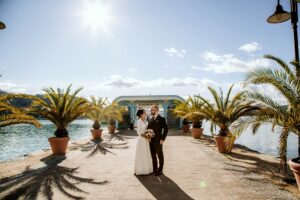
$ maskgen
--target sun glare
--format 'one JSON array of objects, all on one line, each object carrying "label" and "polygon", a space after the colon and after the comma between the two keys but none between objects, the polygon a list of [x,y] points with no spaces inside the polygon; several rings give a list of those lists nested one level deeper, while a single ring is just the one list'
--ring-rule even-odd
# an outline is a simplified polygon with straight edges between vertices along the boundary
[{"label": "sun glare", "polygon": [[109,3],[103,3],[103,1],[99,1],[95,0],[93,1],[88,1],[84,2],[84,6],[82,11],[80,13],[80,17],[82,18],[83,26],[88,29],[95,33],[101,31],[105,32],[106,34],[109,30],[109,25],[113,20]]}]

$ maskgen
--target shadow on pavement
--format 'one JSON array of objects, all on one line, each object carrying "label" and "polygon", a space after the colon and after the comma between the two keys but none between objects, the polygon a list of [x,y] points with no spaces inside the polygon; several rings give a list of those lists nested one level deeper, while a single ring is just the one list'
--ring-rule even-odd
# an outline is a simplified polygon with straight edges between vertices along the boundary
[{"label": "shadow on pavement", "polygon": [[163,174],[159,176],[150,175],[144,176],[136,176],[137,178],[144,186],[156,199],[161,200],[165,200],[170,199],[174,200],[178,199],[183,200],[191,200],[192,198],[187,194],[174,182],[169,178]]},{"label": "shadow on pavement", "polygon": [[105,155],[106,153],[110,153],[114,155],[117,155],[113,152],[109,150],[112,149],[127,149],[130,147],[125,143],[117,144],[112,142],[100,139],[93,139],[91,140],[85,144],[81,144],[74,146],[75,149],[80,148],[82,152],[83,151],[90,151],[90,152],[87,157],[91,157],[96,155],[98,153],[104,154]]},{"label": "shadow on pavement", "polygon": [[17,175],[5,178],[0,179],[0,199],[18,199],[22,197],[22,199],[37,199],[38,195],[42,195],[49,200],[53,199],[53,188],[56,188],[66,196],[72,199],[83,199],[82,197],[74,194],[83,193],[88,193],[76,186],[77,184],[82,183],[97,184],[101,185],[106,183],[107,181],[96,182],[92,179],[87,178],[83,178],[75,175],[77,172],[78,167],[72,168],[57,165],[67,158],[64,155],[58,156],[51,155],[40,160],[47,165],[36,169],[29,169],[29,167],[22,173]]}]

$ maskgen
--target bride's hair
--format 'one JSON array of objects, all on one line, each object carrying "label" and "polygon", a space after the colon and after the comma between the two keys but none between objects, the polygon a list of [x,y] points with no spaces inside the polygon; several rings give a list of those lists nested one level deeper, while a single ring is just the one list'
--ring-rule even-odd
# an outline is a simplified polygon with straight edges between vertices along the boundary
[{"label": "bride's hair", "polygon": [[136,114],[138,117],[139,119],[145,111],[146,110],[140,109],[139,109]]}]

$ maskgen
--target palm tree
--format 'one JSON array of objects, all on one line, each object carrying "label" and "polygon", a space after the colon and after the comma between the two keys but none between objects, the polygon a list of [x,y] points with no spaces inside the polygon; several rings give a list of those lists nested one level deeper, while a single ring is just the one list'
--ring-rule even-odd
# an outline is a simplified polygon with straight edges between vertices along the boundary
[{"label": "palm tree", "polygon": [[[275,99],[267,95],[259,93],[258,91],[249,91],[247,94],[248,98],[257,101],[263,108],[263,112],[261,112],[240,122],[244,126],[240,126],[241,129],[251,126],[253,133],[256,133],[259,128],[263,123],[267,123],[271,124],[274,131],[274,127],[279,126],[280,128],[280,140],[279,145],[280,149],[279,152],[281,159],[281,164],[283,169],[283,173],[286,174],[287,170],[287,140],[290,133],[294,133],[300,136],[300,115],[299,117],[300,109],[300,81],[296,74],[297,68],[299,68],[299,64],[292,62],[293,69],[281,59],[270,55],[266,55],[265,58],[271,59],[277,63],[280,69],[262,68],[258,68],[247,74],[246,79],[246,84],[266,84],[274,87],[279,92],[286,102],[282,103]],[[300,157],[300,140],[299,140],[298,153]]]},{"label": "palm tree", "polygon": [[191,120],[193,123],[193,127],[196,128],[201,128],[201,122],[204,117],[204,115],[198,111],[201,109],[203,105],[203,101],[197,96],[190,96],[184,101],[175,101],[175,104],[176,106],[173,112],[178,116],[188,120]]},{"label": "palm tree", "polygon": [[123,118],[123,113],[125,112],[125,108],[124,106],[120,106],[118,103],[113,101],[114,102],[109,103],[107,107],[106,108],[105,115],[109,125],[108,128],[110,133],[114,133],[116,127],[115,126],[115,121],[121,121]]},{"label": "palm tree", "polygon": [[123,118],[123,113],[125,112],[125,108],[124,106],[120,106],[118,103],[113,101],[114,102],[108,103],[108,105],[106,109],[106,113],[105,113],[107,121],[109,122],[113,120],[121,121]]},{"label": "palm tree", "polygon": [[51,121],[56,127],[55,136],[58,137],[68,137],[68,133],[67,128],[69,124],[80,117],[84,116],[85,113],[91,109],[91,105],[89,103],[86,99],[81,97],[77,97],[78,93],[83,89],[78,87],[71,95],[71,84],[65,91],[59,88],[55,91],[52,87],[43,90],[45,93],[44,98],[38,97],[34,97],[31,111]]},{"label": "palm tree", "polygon": [[102,128],[101,127],[101,121],[106,119],[106,108],[108,105],[108,103],[107,98],[100,98],[102,97],[97,98],[93,96],[91,96],[91,103],[92,109],[90,110],[86,113],[86,117],[94,121],[93,128],[96,129]]},{"label": "palm tree", "polygon": [[31,124],[37,127],[41,126],[39,122],[32,116],[27,113],[26,108],[18,108],[12,105],[11,105],[9,101],[16,98],[29,98],[33,97],[29,95],[17,94],[8,94],[4,95],[0,95],[0,128],[6,126],[17,124],[25,123],[26,124]]},{"label": "palm tree", "polygon": [[91,103],[92,109],[90,110],[86,113],[86,117],[94,121],[94,123],[93,128],[96,129],[101,127],[101,121],[105,121],[108,122],[109,126],[114,126],[115,124],[115,120],[120,121],[123,119],[123,113],[125,112],[125,108],[123,106],[119,106],[117,102],[111,102],[111,103],[106,99],[108,98],[98,98],[98,99],[92,96],[91,99]]},{"label": "palm tree", "polygon": [[125,108],[124,106],[120,106],[118,103],[113,101],[112,103],[108,102],[108,106],[106,108],[105,113],[105,117],[108,123],[112,125],[115,124],[116,119],[118,121],[124,120],[123,119],[123,113],[125,112]]},{"label": "palm tree", "polygon": [[286,105],[282,105],[278,102],[272,98],[266,95],[260,93],[256,91],[247,91],[247,97],[252,100],[255,100],[260,107],[261,107],[260,112],[255,113],[253,116],[249,116],[239,120],[237,123],[240,130],[246,130],[249,126],[252,130],[253,134],[256,134],[258,130],[262,124],[270,124],[274,132],[275,127],[279,127],[280,136],[279,140],[279,153],[281,160],[281,165],[279,170],[282,171],[284,176],[288,175],[287,174],[287,140],[290,133],[294,133],[300,136],[300,130],[299,132],[300,122],[300,114],[299,116],[300,107],[293,109]]},{"label": "palm tree", "polygon": [[211,122],[211,129],[212,135],[217,126],[220,128],[219,132],[219,136],[225,137],[226,147],[227,152],[230,152],[235,140],[237,136],[241,134],[240,129],[236,129],[233,125],[239,119],[246,116],[251,115],[260,108],[255,105],[253,101],[245,99],[243,91],[239,92],[232,97],[230,97],[234,84],[229,89],[226,96],[223,96],[223,92],[220,88],[220,94],[218,94],[214,88],[208,87],[208,88],[212,95],[214,102],[212,103],[207,99],[201,96],[198,97],[203,101],[203,105],[199,111],[203,114],[204,118]]}]

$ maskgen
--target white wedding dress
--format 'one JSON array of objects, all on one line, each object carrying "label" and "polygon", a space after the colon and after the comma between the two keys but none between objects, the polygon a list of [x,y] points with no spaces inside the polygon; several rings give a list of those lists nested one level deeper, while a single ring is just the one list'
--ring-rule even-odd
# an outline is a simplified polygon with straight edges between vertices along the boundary
[{"label": "white wedding dress", "polygon": [[135,170],[134,170],[136,175],[144,175],[149,174],[153,172],[153,168],[151,154],[150,149],[149,142],[150,141],[140,135],[143,134],[146,132],[148,125],[148,123],[147,122],[140,119],[139,119],[137,123],[137,134],[139,135],[137,141],[136,149],[135,164]]}]

